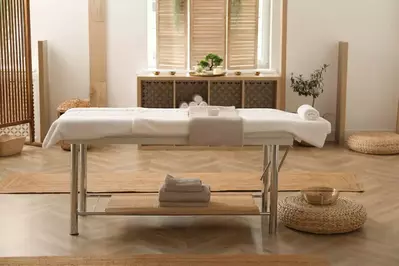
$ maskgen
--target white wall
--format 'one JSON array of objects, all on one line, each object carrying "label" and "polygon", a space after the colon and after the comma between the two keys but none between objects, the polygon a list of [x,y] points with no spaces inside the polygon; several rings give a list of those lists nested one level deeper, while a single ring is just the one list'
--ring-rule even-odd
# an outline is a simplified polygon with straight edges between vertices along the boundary
[{"label": "white wall", "polygon": [[77,0],[31,0],[31,15],[32,47],[33,58],[37,57],[37,40],[48,40],[49,62],[49,66],[50,108],[51,112],[50,116],[53,121],[56,117],[56,109],[59,104],[65,100],[78,97],[85,98],[89,98],[89,66],[88,43],[88,14],[87,1]]},{"label": "white wall", "polygon": [[[398,59],[399,53],[399,32],[397,28],[399,24],[399,0],[310,0],[289,0],[288,9],[288,23],[287,74],[292,72],[308,74],[324,63],[331,64],[325,79],[325,93],[316,101],[316,107],[320,109],[321,113],[335,113],[337,78],[337,41],[349,41],[348,85],[347,102],[347,131],[370,130],[394,130],[396,121],[396,110],[399,93],[398,77],[399,71]],[[287,81],[287,108],[294,110],[301,104],[305,102],[311,103],[311,99],[301,98],[293,93]],[[328,115],[327,118],[335,123],[335,116]]]},{"label": "white wall", "polygon": [[122,0],[112,1],[108,1],[107,27],[108,41],[108,96],[109,106],[122,107],[137,105],[137,91],[136,72],[144,68],[148,65],[147,52],[147,0]]},{"label": "white wall", "polygon": [[[365,130],[393,130],[395,126],[396,107],[399,94],[399,64],[399,47],[399,32],[396,28],[399,24],[399,0],[289,0],[288,21],[287,73],[293,72],[307,74],[324,63],[331,64],[325,79],[325,92],[315,103],[322,113],[335,113],[337,78],[337,41],[348,41],[350,46],[349,60],[347,127],[348,131]],[[76,97],[87,98],[89,94],[88,20],[87,11],[87,0],[31,0],[32,33],[34,42],[40,39],[48,40],[50,55],[50,98],[52,111],[51,118],[54,119],[57,105],[64,100]],[[147,37],[146,0],[118,0],[108,2],[108,92],[109,106],[136,106],[136,72],[147,65]],[[293,94],[287,81],[287,110],[295,110],[300,104],[311,101]],[[326,118],[336,120],[333,115]]]}]

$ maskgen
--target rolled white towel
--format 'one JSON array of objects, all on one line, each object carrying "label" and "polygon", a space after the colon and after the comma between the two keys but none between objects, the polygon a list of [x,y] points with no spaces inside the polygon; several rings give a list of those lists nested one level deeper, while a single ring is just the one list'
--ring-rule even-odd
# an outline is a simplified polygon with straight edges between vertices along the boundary
[{"label": "rolled white towel", "polygon": [[189,106],[186,102],[182,102],[180,105],[180,108],[188,108]]},{"label": "rolled white towel", "polygon": [[203,100],[203,97],[197,94],[193,96],[193,101],[199,105]]},{"label": "rolled white towel", "polygon": [[208,105],[205,101],[201,101],[199,104],[199,106],[208,106]]},{"label": "rolled white towel", "polygon": [[189,103],[189,106],[198,106],[198,104],[196,102],[192,101]]},{"label": "rolled white towel", "polygon": [[303,104],[305,105],[300,106],[297,111],[298,115],[304,120],[311,121],[317,120],[320,116],[319,112],[314,108],[311,106],[307,104]]}]

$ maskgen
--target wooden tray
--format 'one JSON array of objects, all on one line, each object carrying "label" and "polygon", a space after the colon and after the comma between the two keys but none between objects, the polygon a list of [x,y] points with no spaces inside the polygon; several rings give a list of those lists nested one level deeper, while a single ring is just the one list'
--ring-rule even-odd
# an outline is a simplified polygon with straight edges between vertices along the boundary
[{"label": "wooden tray", "polygon": [[220,74],[211,74],[203,73],[189,72],[189,75],[192,76],[207,77],[212,77],[225,76],[226,74],[226,72],[224,72]]}]

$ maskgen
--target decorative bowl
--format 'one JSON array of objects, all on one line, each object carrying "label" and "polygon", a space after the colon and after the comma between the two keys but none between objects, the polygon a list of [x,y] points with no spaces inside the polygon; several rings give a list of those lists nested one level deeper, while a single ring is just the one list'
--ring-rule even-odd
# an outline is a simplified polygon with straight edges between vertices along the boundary
[{"label": "decorative bowl", "polygon": [[238,76],[241,75],[241,71],[235,71],[234,74]]},{"label": "decorative bowl", "polygon": [[303,197],[309,204],[316,205],[329,205],[335,203],[339,196],[339,191],[333,188],[325,187],[311,187],[301,190],[301,193]]},{"label": "decorative bowl", "polygon": [[176,71],[170,71],[169,74],[171,75],[175,75],[176,73]]},{"label": "decorative bowl", "polygon": [[154,71],[153,74],[155,75],[159,75],[160,73],[160,71]]},{"label": "decorative bowl", "polygon": [[256,74],[254,75],[259,76],[260,74],[260,72],[258,71],[254,73]]},{"label": "decorative bowl", "polygon": [[26,138],[27,137],[22,136],[20,137],[6,134],[2,134],[1,136],[0,134],[0,157],[3,157],[15,155],[21,153],[23,149]]}]

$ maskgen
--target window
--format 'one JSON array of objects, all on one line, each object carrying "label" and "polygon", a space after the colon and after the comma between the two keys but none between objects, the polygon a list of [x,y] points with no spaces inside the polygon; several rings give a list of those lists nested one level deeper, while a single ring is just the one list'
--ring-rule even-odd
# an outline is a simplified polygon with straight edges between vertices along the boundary
[{"label": "window", "polygon": [[260,70],[269,68],[270,32],[270,0],[148,0],[148,61],[150,69],[166,69],[189,70],[208,54],[213,53],[217,54],[224,59],[223,66],[228,70]]}]

